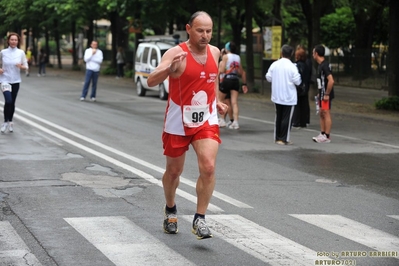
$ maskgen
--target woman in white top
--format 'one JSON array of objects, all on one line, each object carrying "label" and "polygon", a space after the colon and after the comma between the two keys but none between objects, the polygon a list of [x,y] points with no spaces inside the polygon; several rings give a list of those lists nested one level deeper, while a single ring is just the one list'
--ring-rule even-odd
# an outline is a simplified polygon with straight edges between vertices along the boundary
[{"label": "woman in white top", "polygon": [[0,77],[1,87],[4,97],[5,101],[4,108],[4,122],[1,127],[1,133],[5,133],[7,129],[11,132],[13,132],[13,123],[12,121],[15,109],[15,104],[18,93],[20,87],[21,79],[20,71],[28,69],[28,63],[24,51],[18,48],[20,40],[20,36],[16,33],[10,33],[7,38],[8,48],[1,50],[0,55],[1,60]]},{"label": "woman in white top", "polygon": [[239,81],[239,77],[241,77],[243,81],[242,86],[243,91],[245,94],[248,90],[246,82],[246,74],[242,66],[240,57],[238,53],[236,45],[232,42],[228,42],[225,47],[227,54],[223,55],[222,60],[219,65],[219,73],[224,74],[222,83],[219,89],[219,100],[224,101],[228,93],[230,93],[231,105],[232,105],[234,121],[227,128],[234,129],[239,129],[238,118],[238,95],[240,86]]}]

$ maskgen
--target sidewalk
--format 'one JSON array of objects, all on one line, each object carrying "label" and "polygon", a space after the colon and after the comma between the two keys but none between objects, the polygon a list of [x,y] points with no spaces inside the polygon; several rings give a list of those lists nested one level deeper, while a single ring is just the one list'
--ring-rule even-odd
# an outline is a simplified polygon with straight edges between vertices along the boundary
[{"label": "sidewalk", "polygon": [[[338,113],[353,116],[357,116],[389,122],[395,122],[399,123],[399,113],[394,111],[376,110],[374,106],[374,102],[388,96],[388,92],[383,90],[377,90],[366,88],[362,88],[338,86],[334,86],[335,94],[335,98],[332,105],[332,113]],[[266,81],[263,82],[263,89],[261,80],[257,80],[255,81],[257,88],[260,88],[260,93],[254,93],[240,94],[239,99],[247,101],[255,101],[259,103],[272,104],[270,100],[270,83]],[[78,71],[72,71],[72,65],[64,64],[62,69],[47,67],[47,76],[56,76],[71,79],[84,81],[84,70]],[[112,75],[100,75],[98,83],[108,85],[117,84],[124,87],[130,87],[135,90],[135,84],[133,78],[125,78],[117,79]],[[315,92],[310,92],[310,105],[312,112],[315,107],[313,99]],[[31,76],[36,78],[37,67],[33,67],[31,70]]]}]

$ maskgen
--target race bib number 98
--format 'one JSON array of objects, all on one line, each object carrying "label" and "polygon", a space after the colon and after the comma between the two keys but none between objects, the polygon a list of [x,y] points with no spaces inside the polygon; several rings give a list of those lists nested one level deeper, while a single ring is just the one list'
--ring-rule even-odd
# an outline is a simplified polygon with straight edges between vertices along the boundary
[{"label": "race bib number 98", "polygon": [[1,85],[1,89],[4,93],[6,91],[10,91],[11,93],[11,88],[12,88],[10,84],[6,83],[2,83]]},{"label": "race bib number 98", "polygon": [[184,125],[191,128],[195,128],[200,126],[204,124],[209,118],[210,117],[209,108],[209,104],[207,105],[202,105],[198,106],[190,105],[184,105],[183,108],[183,119]]}]

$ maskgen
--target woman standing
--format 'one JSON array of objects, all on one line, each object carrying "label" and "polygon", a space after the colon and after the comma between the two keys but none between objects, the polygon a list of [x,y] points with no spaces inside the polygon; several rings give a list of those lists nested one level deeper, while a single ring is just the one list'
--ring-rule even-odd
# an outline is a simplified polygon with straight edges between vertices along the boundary
[{"label": "woman standing", "polygon": [[39,70],[38,77],[43,76],[45,76],[46,72],[46,69],[47,55],[45,52],[44,48],[42,48],[40,49],[39,58]]},{"label": "woman standing", "polygon": [[1,65],[0,72],[0,77],[1,87],[4,97],[5,101],[4,108],[4,122],[1,127],[1,133],[5,133],[7,129],[11,132],[13,132],[13,123],[12,121],[15,109],[15,104],[17,96],[20,86],[21,78],[20,71],[28,69],[28,63],[24,51],[18,48],[20,40],[20,36],[16,33],[10,33],[7,38],[8,48],[1,50],[0,55],[0,60]]},{"label": "woman standing", "polygon": [[123,78],[124,76],[124,70],[125,60],[125,56],[124,52],[123,47],[119,47],[118,50],[116,57],[117,65],[117,77],[115,78]]},{"label": "woman standing", "polygon": [[300,94],[298,94],[298,100],[294,110],[292,121],[292,126],[295,128],[306,128],[308,123],[309,123],[310,117],[309,95],[308,94],[310,85],[311,75],[311,62],[308,63],[307,60],[306,50],[302,46],[298,46],[295,52],[295,59],[298,69],[301,69],[300,73],[302,82],[305,86],[305,90]]}]

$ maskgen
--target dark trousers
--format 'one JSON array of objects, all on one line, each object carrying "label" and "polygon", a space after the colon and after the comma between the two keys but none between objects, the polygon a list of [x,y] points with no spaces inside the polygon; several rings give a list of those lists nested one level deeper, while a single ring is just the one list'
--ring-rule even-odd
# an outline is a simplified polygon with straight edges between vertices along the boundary
[{"label": "dark trousers", "polygon": [[306,94],[306,95],[298,97],[298,101],[294,111],[292,122],[292,125],[298,127],[306,127],[310,122],[310,110],[308,94]]},{"label": "dark trousers", "polygon": [[122,63],[121,64],[117,64],[117,76],[120,77],[124,77],[124,65],[126,64]]},{"label": "dark trousers", "polygon": [[44,62],[40,62],[39,65],[39,72],[37,73],[41,74],[39,75],[46,74],[46,63]]},{"label": "dark trousers", "polygon": [[278,104],[275,104],[276,113],[275,122],[274,135],[275,141],[281,140],[282,141],[287,142],[290,140],[290,136],[291,120],[293,115],[294,109],[295,106],[290,106]]},{"label": "dark trousers", "polygon": [[13,83],[15,84],[10,84],[12,88],[12,92],[8,91],[3,92],[4,97],[5,101],[3,112],[4,112],[4,122],[12,122],[13,117],[15,110],[15,104],[18,93],[20,87],[20,83]]}]

